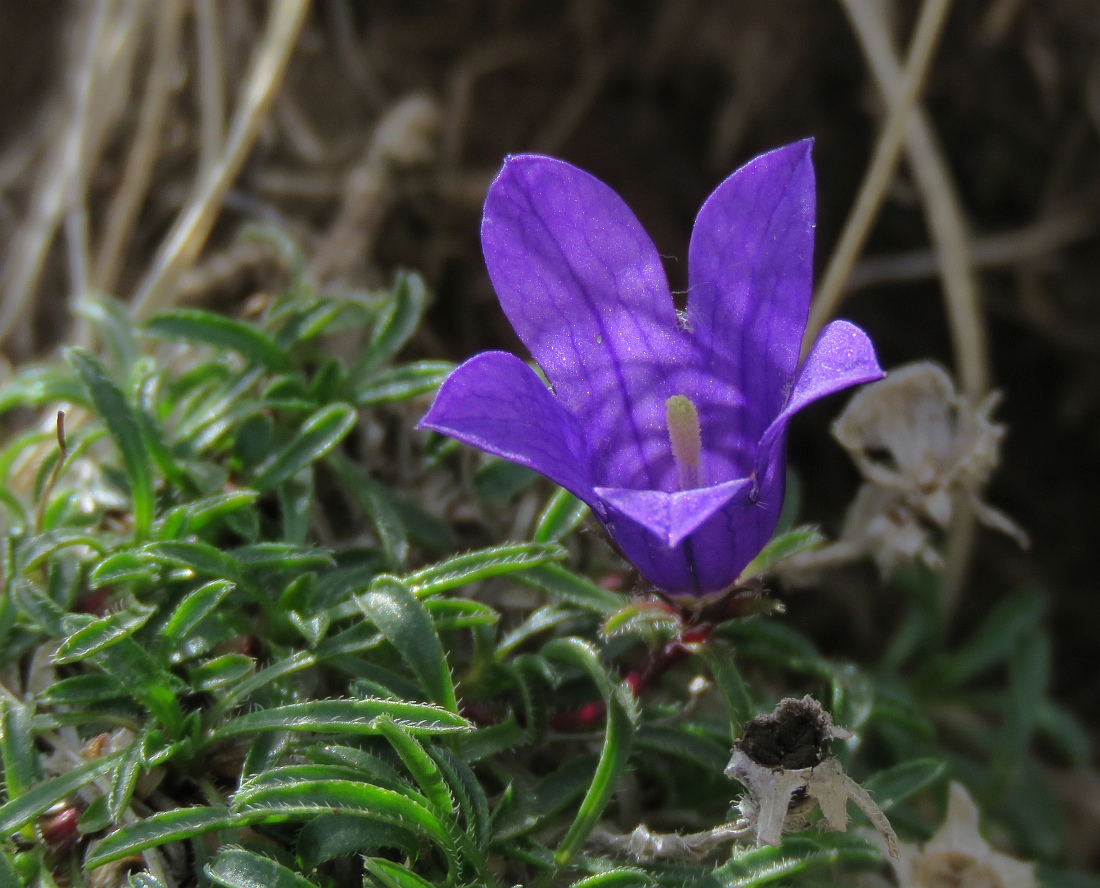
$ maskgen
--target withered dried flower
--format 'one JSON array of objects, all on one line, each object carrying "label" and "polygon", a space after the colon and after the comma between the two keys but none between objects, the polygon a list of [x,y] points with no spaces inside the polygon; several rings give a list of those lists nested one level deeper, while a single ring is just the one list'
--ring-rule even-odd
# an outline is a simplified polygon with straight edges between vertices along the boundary
[{"label": "withered dried flower", "polygon": [[890,855],[897,857],[897,838],[886,817],[867,792],[846,774],[838,760],[829,756],[830,740],[851,738],[850,731],[833,724],[831,717],[815,700],[808,696],[801,699],[787,698],[781,701],[772,714],[755,718],[747,723],[725,771],[726,775],[739,781],[748,791],[738,804],[742,817],[752,830],[758,844],[777,846],[784,832],[801,831],[809,826],[808,816],[815,806],[820,808],[825,829],[845,832],[848,820],[846,806],[849,798],[866,814],[885,841]]},{"label": "withered dried flower", "polygon": [[900,843],[898,858],[892,864],[900,888],[940,888],[944,886],[973,886],[977,888],[1036,888],[1034,866],[993,850],[979,833],[979,810],[962,784],[952,782],[945,821],[929,842],[920,848],[913,844]]},{"label": "withered dried flower", "polygon": [[833,544],[794,557],[779,568],[784,579],[797,585],[814,579],[823,568],[870,555],[884,574],[918,560],[935,569],[943,564],[933,541],[938,531],[946,530],[960,504],[965,503],[981,523],[1007,534],[1025,548],[1027,535],[1003,513],[984,502],[981,495],[999,460],[1000,443],[1007,429],[990,418],[1000,398],[996,392],[976,406],[956,391],[951,378],[941,365],[924,360],[892,371],[888,377],[857,392],[833,426],[833,434],[851,456],[866,480],[849,509],[840,538]]}]

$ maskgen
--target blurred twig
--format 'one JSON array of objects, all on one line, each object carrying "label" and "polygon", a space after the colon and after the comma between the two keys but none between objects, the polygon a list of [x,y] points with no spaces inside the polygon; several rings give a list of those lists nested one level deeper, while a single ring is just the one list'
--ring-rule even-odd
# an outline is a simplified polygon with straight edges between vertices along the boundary
[{"label": "blurred twig", "polygon": [[[814,299],[804,339],[804,351],[808,349],[820,330],[834,314],[844,294],[844,284],[865,244],[894,174],[912,110],[916,103],[952,0],[927,0],[922,5],[915,29],[905,70],[894,98],[889,103],[889,110],[871,161],[867,169],[858,195]],[[849,14],[854,16],[853,7],[849,3]]]},{"label": "blurred twig", "polygon": [[200,115],[199,140],[199,180],[205,179],[215,167],[224,141],[225,110],[223,49],[221,35],[218,6],[213,0],[195,0],[195,24],[198,59],[197,83]]},{"label": "blurred twig", "polygon": [[88,108],[98,56],[106,33],[106,23],[112,4],[111,0],[97,0],[87,11],[87,25],[81,50],[76,54],[70,74],[69,113],[63,117],[64,129],[39,171],[27,220],[9,246],[0,278],[0,342],[7,338],[18,320],[26,316],[49,248],[55,236],[85,157],[86,128],[89,122]]},{"label": "blurred twig", "polygon": [[178,64],[179,38],[183,9],[183,0],[164,0],[157,11],[152,58],[138,116],[137,126],[126,162],[121,183],[108,209],[104,233],[96,254],[92,279],[98,289],[110,292],[115,288],[118,274],[141,205],[147,194],[160,145],[159,141]]},{"label": "blurred twig", "polygon": [[[1078,209],[1054,213],[1024,228],[973,237],[971,258],[974,269],[985,269],[1017,265],[1039,259],[1096,234],[1100,226],[1096,213],[1090,209]],[[924,249],[901,253],[872,256],[861,261],[854,267],[844,286],[844,293],[848,294],[876,285],[923,280],[934,277],[940,272],[936,251]]]},{"label": "blurred twig", "polygon": [[181,274],[191,265],[201,249],[213,225],[225,196],[248,156],[281,82],[309,5],[309,0],[276,0],[272,5],[266,30],[255,53],[227,139],[213,168],[198,182],[194,192],[157,254],[131,305],[131,315],[136,319],[146,317],[170,302]]},{"label": "blurred twig", "polygon": [[[906,153],[924,206],[931,239],[938,256],[956,368],[963,391],[974,404],[980,403],[990,387],[988,351],[975,272],[972,265],[970,238],[963,209],[927,114],[919,106],[910,113],[906,129]],[[842,0],[882,96],[891,107],[902,99],[904,86],[903,73],[878,6],[873,0]],[[969,565],[976,525],[972,510],[960,503],[952,523],[942,590],[942,606],[945,619],[950,617],[957,605]]]}]

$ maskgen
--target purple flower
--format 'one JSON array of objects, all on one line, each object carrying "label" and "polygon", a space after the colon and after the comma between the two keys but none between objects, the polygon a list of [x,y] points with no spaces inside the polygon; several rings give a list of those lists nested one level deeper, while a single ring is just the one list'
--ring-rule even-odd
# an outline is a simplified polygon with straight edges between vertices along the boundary
[{"label": "purple flower", "polygon": [[777,523],[784,492],[786,426],[793,413],[824,395],[883,376],[867,334],[845,320],[826,326],[800,366],[799,356],[811,292],[815,192],[810,140],[762,154],[725,180],[705,202],[696,220],[689,247],[687,312],[677,314],[657,250],[623,200],[598,179],[562,161],[535,155],[510,156],[487,193],[482,224],[482,243],[488,271],[504,312],[552,386],[552,392],[525,362],[506,352],[486,352],[466,361],[447,378],[421,425],[540,472],[587,503],[619,547],[651,584],[673,596],[699,598],[726,590],[769,539]]}]

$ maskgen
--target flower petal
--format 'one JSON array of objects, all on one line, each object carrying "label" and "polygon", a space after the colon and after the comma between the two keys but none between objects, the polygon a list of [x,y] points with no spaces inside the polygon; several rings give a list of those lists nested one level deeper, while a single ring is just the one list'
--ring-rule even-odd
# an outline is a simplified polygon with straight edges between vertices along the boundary
[{"label": "flower petal", "polygon": [[731,435],[757,440],[784,404],[786,392],[797,366],[811,295],[815,199],[815,188],[810,139],[763,154],[733,173],[707,198],[696,219],[689,247],[689,293],[686,316],[699,348],[706,354],[708,372],[735,391],[750,394],[751,409],[741,411],[730,428]]},{"label": "flower petal", "polygon": [[[728,589],[771,536],[778,518],[783,496],[783,472],[781,468],[763,480],[757,503],[750,498],[753,485],[751,479],[741,478],[712,487],[672,494],[648,491],[597,490],[605,514],[596,513],[620,549],[649,583],[672,597],[698,599]],[[678,539],[676,546],[667,545],[671,539]]]},{"label": "flower petal", "polygon": [[610,486],[655,488],[673,473],[664,423],[664,401],[681,390],[677,378],[691,370],[691,345],[678,320],[657,250],[625,203],[605,183],[564,162],[536,155],[511,156],[489,190],[484,208],[482,243],[488,271],[501,304],[512,325],[546,375],[563,406],[579,420],[592,447],[592,466],[597,482]]},{"label": "flower petal", "polygon": [[535,470],[590,504],[594,499],[586,446],[579,423],[558,402],[535,372],[516,356],[502,352],[486,352],[472,358],[454,370],[443,383],[432,406],[417,426],[443,433],[487,452]]},{"label": "flower petal", "polygon": [[673,492],[596,487],[595,491],[600,500],[647,529],[665,546],[674,548],[739,493],[752,485],[752,479],[741,478],[710,487]]},{"label": "flower petal", "polygon": [[850,386],[883,378],[885,374],[878,362],[872,343],[864,331],[850,322],[839,320],[828,324],[818,336],[800,369],[785,405],[762,436],[757,461],[757,475],[761,473],[763,463],[773,458],[781,449],[777,446],[791,417],[809,403]]}]

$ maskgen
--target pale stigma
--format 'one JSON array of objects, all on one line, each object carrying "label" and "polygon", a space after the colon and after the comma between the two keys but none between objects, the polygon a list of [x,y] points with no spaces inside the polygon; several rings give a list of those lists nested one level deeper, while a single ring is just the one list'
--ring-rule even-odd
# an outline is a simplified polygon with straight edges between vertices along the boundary
[{"label": "pale stigma", "polygon": [[683,395],[676,395],[666,399],[666,421],[674,459],[678,469],[681,490],[693,489],[701,486],[701,435],[698,414],[695,406],[690,399]]}]

